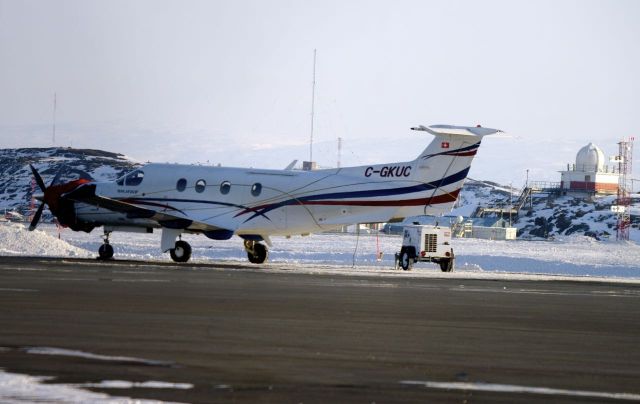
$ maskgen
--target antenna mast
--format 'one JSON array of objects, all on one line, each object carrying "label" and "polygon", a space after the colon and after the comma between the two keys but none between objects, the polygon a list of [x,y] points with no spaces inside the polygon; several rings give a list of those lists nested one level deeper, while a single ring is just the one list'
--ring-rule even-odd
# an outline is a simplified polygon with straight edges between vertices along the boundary
[{"label": "antenna mast", "polygon": [[53,120],[52,137],[52,141],[54,147],[56,143],[56,120],[57,100],[57,95],[55,91],[54,93],[53,106]]},{"label": "antenna mast", "polygon": [[315,97],[316,75],[316,49],[314,49],[313,66],[313,78],[312,91],[311,110],[311,114],[310,137],[310,157],[309,161],[313,164],[313,142],[314,120]]},{"label": "antenna mast", "polygon": [[629,240],[629,232],[631,223],[630,212],[631,199],[630,194],[632,187],[629,186],[629,177],[632,172],[633,147],[634,137],[630,137],[628,140],[623,138],[621,142],[618,143],[619,147],[619,154],[616,156],[619,163],[619,183],[617,197],[617,204],[616,209],[618,214],[617,227],[617,240]]},{"label": "antenna mast", "polygon": [[342,147],[342,138],[340,137],[338,137],[338,152],[337,167],[340,168],[341,166]]}]

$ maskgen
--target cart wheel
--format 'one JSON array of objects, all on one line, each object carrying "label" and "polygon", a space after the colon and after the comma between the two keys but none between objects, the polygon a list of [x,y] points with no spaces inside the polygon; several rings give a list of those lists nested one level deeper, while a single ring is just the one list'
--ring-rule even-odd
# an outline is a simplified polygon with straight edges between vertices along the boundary
[{"label": "cart wheel", "polygon": [[400,257],[400,265],[404,271],[412,270],[411,269],[413,265],[414,261],[413,257],[409,254],[409,252],[405,250],[401,252]]},{"label": "cart wheel", "polygon": [[449,259],[441,260],[439,264],[440,264],[440,267],[443,272],[452,272],[454,268],[454,262],[455,258],[452,249],[451,253],[451,257]]}]

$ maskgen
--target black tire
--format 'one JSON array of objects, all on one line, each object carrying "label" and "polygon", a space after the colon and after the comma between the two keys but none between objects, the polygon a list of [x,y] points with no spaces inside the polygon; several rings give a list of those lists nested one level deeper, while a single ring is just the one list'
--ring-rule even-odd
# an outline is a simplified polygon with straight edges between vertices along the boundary
[{"label": "black tire", "polygon": [[253,247],[253,252],[247,252],[247,255],[250,262],[256,264],[261,264],[268,260],[268,251],[267,247],[263,244],[259,243],[255,243]]},{"label": "black tire", "polygon": [[451,252],[451,257],[448,259],[442,260],[439,262],[440,266],[442,272],[452,272],[454,269],[454,259],[453,249]]},{"label": "black tire", "polygon": [[413,266],[414,260],[413,256],[409,253],[410,252],[406,250],[401,252],[400,257],[399,259],[401,268],[406,271],[411,270]]},{"label": "black tire", "polygon": [[99,248],[98,252],[99,254],[99,259],[106,260],[110,259],[114,256],[114,251],[113,247],[109,244],[102,244]]},{"label": "black tire", "polygon": [[170,249],[170,255],[173,261],[181,263],[186,262],[190,259],[192,251],[191,245],[184,241],[180,240],[175,243],[174,249]]}]

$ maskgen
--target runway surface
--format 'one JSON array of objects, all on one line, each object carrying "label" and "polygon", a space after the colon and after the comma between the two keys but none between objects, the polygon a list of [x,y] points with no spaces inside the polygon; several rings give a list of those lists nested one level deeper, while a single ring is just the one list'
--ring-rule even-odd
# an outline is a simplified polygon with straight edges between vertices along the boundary
[{"label": "runway surface", "polygon": [[640,400],[640,286],[636,284],[590,282],[408,278],[388,276],[347,276],[276,271],[246,264],[179,265],[137,262],[0,257],[0,368],[16,373],[55,376],[54,383],[98,383],[105,380],[150,381],[193,384],[192,388],[148,388],[142,385],[129,389],[94,388],[114,395],[182,402],[491,402],[624,402]]}]

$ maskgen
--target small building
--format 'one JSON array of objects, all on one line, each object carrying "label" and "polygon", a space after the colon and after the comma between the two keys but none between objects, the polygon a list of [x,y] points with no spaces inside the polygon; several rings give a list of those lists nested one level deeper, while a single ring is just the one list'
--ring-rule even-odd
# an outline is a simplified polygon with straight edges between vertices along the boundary
[{"label": "small building", "polygon": [[589,143],[577,152],[575,164],[567,164],[567,171],[561,171],[561,180],[560,187],[563,194],[570,192],[574,193],[590,195],[599,195],[616,194],[618,189],[619,173],[616,167],[606,166],[604,154],[600,148],[592,143]]},{"label": "small building", "polygon": [[471,218],[462,224],[462,226],[456,233],[458,237],[497,240],[516,240],[517,229],[510,226],[509,221],[501,217],[483,217],[481,218]]}]

